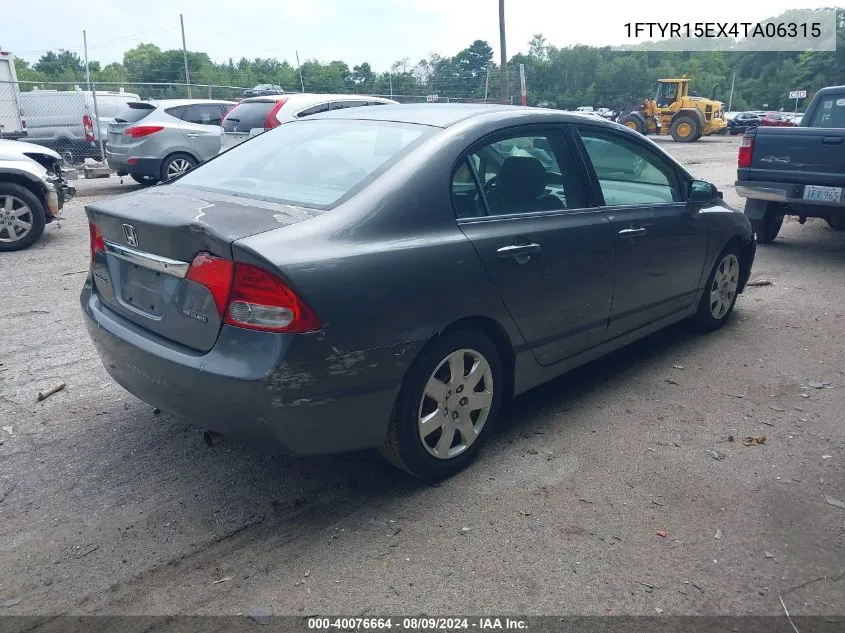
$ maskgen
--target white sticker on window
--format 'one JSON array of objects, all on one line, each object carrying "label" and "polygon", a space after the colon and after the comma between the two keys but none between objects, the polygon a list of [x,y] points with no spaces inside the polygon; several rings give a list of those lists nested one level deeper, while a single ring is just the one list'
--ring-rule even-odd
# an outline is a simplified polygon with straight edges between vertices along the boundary
[{"label": "white sticker on window", "polygon": [[840,106],[845,106],[845,98],[840,98],[836,100],[836,105],[842,107]]}]

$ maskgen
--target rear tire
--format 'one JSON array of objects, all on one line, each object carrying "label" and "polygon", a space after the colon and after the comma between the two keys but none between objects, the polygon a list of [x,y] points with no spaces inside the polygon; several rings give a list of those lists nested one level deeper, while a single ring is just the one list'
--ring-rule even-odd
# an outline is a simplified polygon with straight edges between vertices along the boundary
[{"label": "rear tire", "polygon": [[192,156],[182,153],[177,153],[168,157],[163,161],[160,172],[160,181],[167,182],[186,173],[195,167],[199,163]]},{"label": "rear tire", "polygon": [[674,118],[670,125],[670,133],[673,139],[677,142],[691,142],[700,138],[701,134],[699,123],[696,119],[688,115],[681,115]]},{"label": "rear tire", "polygon": [[830,228],[839,231],[845,230],[845,214],[837,214],[829,217],[826,221]]},{"label": "rear tire", "polygon": [[[762,202],[766,207],[765,215],[763,219],[749,219],[752,229],[757,236],[757,242],[761,244],[771,244],[776,238],[782,226],[785,216],[770,203]],[[746,206],[752,202],[752,200],[747,200]]]},{"label": "rear tire", "polygon": [[0,252],[8,252],[26,249],[35,243],[41,236],[44,230],[46,222],[46,212],[43,204],[35,194],[20,185],[0,181]]},{"label": "rear tire", "polygon": [[738,295],[739,282],[742,277],[742,259],[738,247],[729,244],[719,255],[709,276],[700,301],[698,311],[694,317],[695,324],[700,331],[709,332],[720,328],[726,323],[732,312]]},{"label": "rear tire", "polygon": [[[387,436],[379,452],[391,464],[421,479],[435,481],[454,475],[472,462],[496,423],[505,388],[500,357],[497,348],[489,338],[477,331],[464,330],[446,334],[430,343],[414,362],[404,378],[389,425]],[[447,432],[449,440],[442,439]]]},{"label": "rear tire", "polygon": [[644,127],[641,119],[635,115],[629,114],[624,116],[619,119],[619,123],[642,134],[646,134],[645,133]]}]

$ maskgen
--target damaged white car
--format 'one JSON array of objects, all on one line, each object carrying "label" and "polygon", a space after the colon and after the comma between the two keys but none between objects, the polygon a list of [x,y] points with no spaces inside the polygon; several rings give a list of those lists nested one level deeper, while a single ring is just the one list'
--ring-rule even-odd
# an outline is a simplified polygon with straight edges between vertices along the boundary
[{"label": "damaged white car", "polygon": [[65,203],[75,194],[75,189],[69,185],[63,177],[61,169],[62,162],[58,153],[42,146],[23,142],[0,139],[0,252],[22,250],[34,244],[41,236],[46,225],[56,219]]}]

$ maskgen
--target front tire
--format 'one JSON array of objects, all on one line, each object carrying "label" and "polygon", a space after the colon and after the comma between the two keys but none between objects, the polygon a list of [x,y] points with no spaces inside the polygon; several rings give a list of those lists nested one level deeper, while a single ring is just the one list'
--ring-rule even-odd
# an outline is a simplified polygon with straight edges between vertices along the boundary
[{"label": "front tire", "polygon": [[160,174],[160,181],[167,182],[180,176],[194,168],[198,163],[192,156],[182,153],[178,153],[170,156],[162,163]]},{"label": "front tire", "polygon": [[839,231],[845,230],[845,214],[837,214],[835,215],[831,215],[826,221],[830,228]]},{"label": "front tire", "polygon": [[742,275],[740,251],[732,245],[725,248],[719,256],[709,276],[694,319],[699,329],[706,332],[713,331],[720,328],[725,324],[732,313],[738,294],[739,282]]},{"label": "front tire", "polygon": [[473,461],[497,420],[504,392],[503,374],[499,351],[488,337],[478,331],[462,330],[438,338],[425,349],[415,361],[406,375],[392,414],[386,439],[379,451],[387,461],[421,479],[435,481],[454,475]]},{"label": "front tire", "polygon": [[673,139],[677,142],[691,142],[697,140],[702,135],[698,121],[693,117],[686,115],[682,115],[674,118],[670,126],[670,133]]},{"label": "front tire", "polygon": [[624,116],[619,119],[619,123],[641,134],[645,134],[645,130],[642,122],[640,118],[633,114],[629,114]]},{"label": "front tire", "polygon": [[0,252],[8,252],[26,249],[35,243],[41,236],[44,230],[46,222],[46,214],[43,203],[29,190],[16,184],[0,182]]}]

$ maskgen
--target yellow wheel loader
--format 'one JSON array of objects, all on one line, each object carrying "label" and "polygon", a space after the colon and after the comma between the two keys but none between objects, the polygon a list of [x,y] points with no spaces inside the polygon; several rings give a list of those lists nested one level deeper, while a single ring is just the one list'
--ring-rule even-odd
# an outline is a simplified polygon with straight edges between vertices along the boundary
[{"label": "yellow wheel loader", "polygon": [[698,140],[702,136],[718,133],[726,128],[727,124],[724,115],[722,103],[715,100],[715,94],[710,99],[688,95],[689,79],[685,76],[679,79],[661,79],[657,81],[655,98],[642,102],[639,109],[619,117],[619,123],[643,134],[670,134],[676,142],[689,142]]}]

